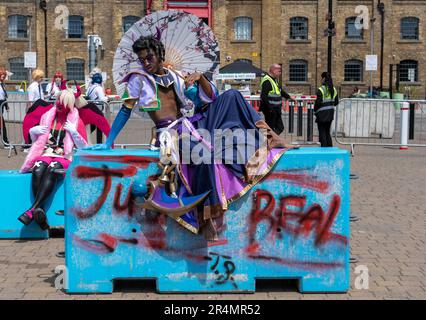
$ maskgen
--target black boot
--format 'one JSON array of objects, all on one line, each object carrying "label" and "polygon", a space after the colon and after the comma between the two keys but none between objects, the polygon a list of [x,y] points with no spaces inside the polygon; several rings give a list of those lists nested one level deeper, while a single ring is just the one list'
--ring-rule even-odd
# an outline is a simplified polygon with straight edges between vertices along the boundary
[{"label": "black boot", "polygon": [[34,212],[34,219],[43,231],[49,229],[48,220],[47,222],[47,217],[43,209],[39,208],[37,208]]},{"label": "black boot", "polygon": [[30,209],[28,210],[18,217],[18,220],[23,223],[23,224],[27,226],[28,225],[32,222],[34,213],[34,210],[32,209]]}]

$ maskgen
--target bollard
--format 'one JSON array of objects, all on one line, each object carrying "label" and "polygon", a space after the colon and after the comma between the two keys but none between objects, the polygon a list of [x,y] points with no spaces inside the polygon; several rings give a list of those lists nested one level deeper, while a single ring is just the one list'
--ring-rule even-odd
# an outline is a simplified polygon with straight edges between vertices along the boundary
[{"label": "bollard", "polygon": [[298,105],[297,112],[297,117],[298,125],[297,136],[303,136],[303,101],[297,101],[297,107]]},{"label": "bollard", "polygon": [[289,123],[288,128],[289,133],[294,133],[294,105],[295,105],[294,101],[290,101],[289,104]]},{"label": "bollard", "polygon": [[401,131],[400,150],[407,150],[408,148],[408,141],[409,121],[409,104],[408,102],[405,102],[401,103],[401,127],[400,125]]},{"label": "bollard", "polygon": [[415,105],[414,103],[410,103],[409,106],[409,140],[413,140],[414,139],[415,121]]},{"label": "bollard", "polygon": [[313,123],[314,105],[312,101],[308,101],[307,104],[308,108],[307,113],[307,141],[309,142],[313,142]]},{"label": "bollard", "polygon": [[[37,223],[33,221],[30,225],[26,226],[21,223],[17,218],[24,211],[31,207],[33,201],[33,197],[30,191],[32,174],[22,174],[15,170],[0,170],[0,195],[2,206],[0,225],[0,239],[45,239],[49,238],[49,232],[40,228]],[[64,216],[60,216],[54,213],[64,209],[64,192],[63,179],[60,179],[55,186],[54,190],[47,200],[44,206],[48,221],[51,228],[58,228],[64,225]],[[10,201],[19,193],[19,201]]]}]

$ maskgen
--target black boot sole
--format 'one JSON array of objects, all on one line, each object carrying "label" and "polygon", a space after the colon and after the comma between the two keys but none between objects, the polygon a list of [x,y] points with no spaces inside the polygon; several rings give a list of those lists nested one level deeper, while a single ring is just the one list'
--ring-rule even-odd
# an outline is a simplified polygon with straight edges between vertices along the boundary
[{"label": "black boot sole", "polygon": [[49,226],[47,222],[47,217],[43,209],[36,209],[34,213],[34,219],[43,231],[49,229]]},{"label": "black boot sole", "polygon": [[23,215],[22,213],[22,215],[18,217],[18,220],[22,223],[27,226],[32,222],[32,220],[29,216],[24,213]]}]

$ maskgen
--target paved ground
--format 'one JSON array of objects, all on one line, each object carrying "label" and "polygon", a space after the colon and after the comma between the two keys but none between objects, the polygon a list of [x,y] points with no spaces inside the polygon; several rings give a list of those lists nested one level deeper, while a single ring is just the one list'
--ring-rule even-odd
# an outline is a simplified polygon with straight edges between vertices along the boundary
[{"label": "paved ground", "polygon": [[[152,286],[143,288],[138,284],[121,284],[112,295],[67,295],[55,289],[54,285],[55,277],[54,270],[56,266],[64,264],[64,260],[55,256],[57,252],[64,250],[63,238],[56,238],[40,241],[0,240],[0,299],[191,299],[360,299],[426,299],[426,237],[425,233],[426,201],[426,149],[411,149],[407,151],[380,147],[357,147],[356,156],[351,159],[351,171],[360,177],[356,180],[351,180],[351,211],[361,219],[351,224],[351,246],[352,256],[358,258],[358,262],[351,265],[351,290],[346,294],[298,294],[295,282],[278,281],[261,285],[255,294],[233,295],[169,295],[157,294]],[[368,266],[369,278],[369,290],[357,290],[354,284],[355,274],[354,269],[360,265]],[[0,169],[8,169],[17,168],[23,161],[23,153],[8,159],[6,150],[0,150]]]}]

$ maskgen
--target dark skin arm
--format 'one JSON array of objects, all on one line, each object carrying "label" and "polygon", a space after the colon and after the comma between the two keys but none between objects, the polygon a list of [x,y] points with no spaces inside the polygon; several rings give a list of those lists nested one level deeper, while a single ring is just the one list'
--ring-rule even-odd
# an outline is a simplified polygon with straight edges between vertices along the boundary
[{"label": "dark skin arm", "polygon": [[195,83],[197,80],[203,90],[209,98],[213,99],[213,91],[211,87],[210,82],[200,73],[195,72],[185,77],[185,83],[186,87],[188,87]]}]

